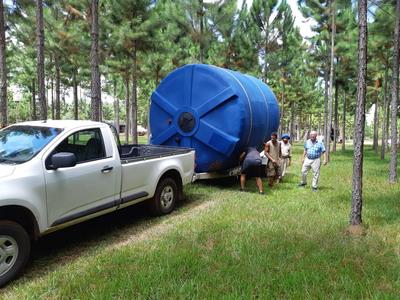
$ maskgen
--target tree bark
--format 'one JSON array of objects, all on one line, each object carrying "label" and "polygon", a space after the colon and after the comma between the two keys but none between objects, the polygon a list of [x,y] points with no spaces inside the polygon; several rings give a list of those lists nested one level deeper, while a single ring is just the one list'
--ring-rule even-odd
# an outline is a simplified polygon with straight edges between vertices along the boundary
[{"label": "tree bark", "polygon": [[399,84],[399,62],[400,40],[400,0],[396,0],[396,19],[394,35],[393,58],[392,85],[391,113],[391,152],[390,169],[389,182],[393,184],[397,182],[397,154],[398,150],[397,145],[397,120]]},{"label": "tree bark", "polygon": [[8,124],[8,110],[7,89],[7,77],[6,54],[6,48],[5,31],[4,10],[3,1],[0,1],[0,87],[1,91],[0,100],[0,128],[6,127]]},{"label": "tree bark", "polygon": [[55,57],[56,75],[56,90],[55,109],[55,119],[60,120],[61,118],[60,105],[61,107],[60,94],[60,81],[61,83],[60,68],[59,56],[58,53]]},{"label": "tree bark", "polygon": [[318,133],[320,136],[321,132],[321,113],[318,113]]},{"label": "tree bark", "polygon": [[343,102],[343,112],[342,129],[342,151],[345,151],[346,131],[346,111],[347,105],[346,100],[347,102],[346,96],[346,92],[344,89]]},{"label": "tree bark", "polygon": [[290,125],[290,136],[292,140],[292,141],[296,141],[295,135],[294,132],[295,113],[295,106],[294,101],[291,101],[291,105],[290,103],[291,108]]},{"label": "tree bark", "polygon": [[382,125],[382,138],[381,159],[385,159],[385,155],[389,148],[388,144],[389,130],[389,113],[390,103],[387,95],[388,79],[389,81],[388,71],[389,65],[388,61],[385,65],[385,82],[383,90],[383,97],[384,107]]},{"label": "tree bark", "polygon": [[328,132],[328,99],[329,91],[328,93],[329,85],[329,75],[327,67],[325,70],[324,78],[325,84],[324,103],[324,127],[323,125],[324,134],[323,132],[324,138],[324,145],[326,149],[327,147],[327,140],[329,135],[330,129]]},{"label": "tree bark", "polygon": [[390,121],[390,101],[391,100],[387,99],[388,102],[386,114],[386,141],[385,139],[386,152],[389,152],[390,147],[389,146],[389,139],[390,133],[389,135]]},{"label": "tree bark", "polygon": [[358,24],[359,28],[358,51],[358,73],[357,96],[357,100],[355,116],[354,141],[354,154],[353,169],[352,192],[352,204],[350,218],[350,225],[362,225],[362,188],[363,166],[363,152],[364,136],[365,114],[366,83],[367,67],[367,40],[368,36],[367,25],[367,0],[358,0]]},{"label": "tree bark", "polygon": [[130,78],[129,72],[127,75],[126,73],[125,83],[126,93],[125,108],[126,112],[125,125],[125,144],[129,144],[129,140],[130,116],[129,118],[130,110],[130,99],[129,90],[130,92],[129,83],[129,76]]},{"label": "tree bark", "polygon": [[77,120],[79,119],[79,113],[78,96],[78,85],[76,76],[77,71],[78,70],[74,69],[73,74],[73,93],[74,111],[74,119]]},{"label": "tree bark", "polygon": [[203,5],[203,1],[201,0],[199,0],[200,6],[200,62],[203,63],[204,63],[204,16]]},{"label": "tree bark", "polygon": [[54,79],[52,75],[51,80],[51,117],[54,121],[55,117],[55,109],[54,92]]},{"label": "tree bark", "polygon": [[298,114],[296,118],[296,141],[297,141],[301,140],[300,133],[301,132],[300,125],[301,121],[300,118],[300,114]]},{"label": "tree bark", "polygon": [[337,148],[337,133],[339,128],[338,111],[338,83],[339,82],[335,81],[335,96],[334,115],[334,139],[333,148],[333,152],[336,152]]},{"label": "tree bark", "polygon": [[99,0],[92,0],[91,3],[92,16],[91,29],[91,50],[90,54],[91,60],[91,119],[95,121],[101,121],[101,83],[99,65],[99,31],[98,12],[98,8]]},{"label": "tree bark", "polygon": [[285,82],[283,82],[282,87],[282,93],[281,110],[280,123],[280,127],[279,134],[282,135],[284,128],[284,113],[285,95]]},{"label": "tree bark", "polygon": [[133,144],[138,144],[137,133],[137,58],[136,45],[136,41],[132,51],[132,85],[131,106],[131,124],[132,138]]},{"label": "tree bark", "polygon": [[328,114],[328,125],[327,123],[328,131],[326,153],[327,160],[330,161],[330,154],[331,148],[330,150],[331,138],[332,122],[333,100],[333,96],[334,74],[334,62],[335,54],[334,56],[335,51],[334,46],[335,48],[335,35],[336,31],[335,14],[336,16],[335,0],[331,0],[331,25],[332,29],[331,36],[330,59],[330,81],[329,85]]},{"label": "tree bark", "polygon": [[199,40],[200,56],[200,63],[204,64],[204,15],[203,4],[203,0],[199,0],[199,9],[198,14],[200,22],[200,36]]},{"label": "tree bark", "polygon": [[114,96],[114,122],[117,132],[119,133],[120,128],[120,124],[119,107],[119,100],[117,97],[117,81],[115,77],[114,78],[113,82]]},{"label": "tree bark", "polygon": [[37,120],[36,103],[36,87],[35,78],[33,78],[32,81],[32,85],[31,89],[32,93],[32,97],[31,102],[32,100],[31,107],[31,119],[33,120]]},{"label": "tree bark", "polygon": [[388,116],[389,102],[387,98],[387,91],[388,71],[388,66],[386,65],[385,69],[385,73],[383,95],[384,104],[383,107],[382,130],[381,151],[381,160],[385,160],[385,154],[387,147],[387,138]]},{"label": "tree bark", "polygon": [[373,143],[373,149],[376,155],[377,154],[378,154],[378,138],[379,123],[378,119],[379,113],[378,100],[378,96],[377,92],[375,96],[375,100],[374,105],[375,105],[374,118],[374,124]]},{"label": "tree bark", "polygon": [[40,106],[40,117],[43,121],[47,119],[47,104],[45,92],[45,81],[44,62],[45,58],[44,57],[44,36],[43,13],[43,5],[42,0],[37,0],[36,11],[36,22],[37,44],[37,67],[38,89],[38,94]]}]

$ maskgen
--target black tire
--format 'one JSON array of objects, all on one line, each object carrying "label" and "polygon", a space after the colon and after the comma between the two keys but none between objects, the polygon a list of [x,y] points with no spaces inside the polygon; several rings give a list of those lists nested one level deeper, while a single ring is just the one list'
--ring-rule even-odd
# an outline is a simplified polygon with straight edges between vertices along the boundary
[{"label": "black tire", "polygon": [[157,215],[158,216],[167,214],[171,212],[175,207],[179,194],[178,188],[175,180],[169,177],[161,179],[157,186],[154,196],[150,203],[150,209],[153,215]]},{"label": "black tire", "polygon": [[28,261],[31,247],[30,239],[25,229],[16,222],[4,220],[6,221],[0,221],[0,287],[2,287],[18,275],[23,269]]}]

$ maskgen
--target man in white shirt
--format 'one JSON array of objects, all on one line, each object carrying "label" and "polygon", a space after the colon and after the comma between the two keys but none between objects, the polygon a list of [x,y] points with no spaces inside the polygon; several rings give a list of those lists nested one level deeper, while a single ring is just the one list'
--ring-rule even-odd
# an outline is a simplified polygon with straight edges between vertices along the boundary
[{"label": "man in white shirt", "polygon": [[283,134],[281,138],[282,138],[282,141],[280,141],[281,157],[282,157],[281,162],[281,169],[282,175],[281,173],[281,178],[283,178],[286,172],[287,168],[287,167],[291,165],[291,144],[289,143],[290,137],[288,134]]}]

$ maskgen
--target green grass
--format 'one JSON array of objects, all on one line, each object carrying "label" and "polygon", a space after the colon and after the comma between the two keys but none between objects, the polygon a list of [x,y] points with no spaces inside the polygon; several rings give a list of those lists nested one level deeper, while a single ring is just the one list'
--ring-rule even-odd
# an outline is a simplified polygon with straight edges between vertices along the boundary
[{"label": "green grass", "polygon": [[[92,224],[79,225],[70,231],[57,233],[58,239],[64,241],[61,246],[50,237],[48,246],[29,266],[25,275],[2,291],[1,297],[9,299],[251,299],[323,299],[327,298],[344,299],[398,299],[400,294],[400,184],[388,185],[388,160],[381,161],[370,151],[365,151],[363,217],[366,235],[357,237],[346,234],[351,203],[352,151],[338,152],[332,155],[332,162],[321,170],[320,190],[313,194],[309,187],[302,189],[296,188],[300,178],[300,145],[296,145],[294,161],[284,182],[270,190],[266,188],[267,195],[258,195],[254,180],[247,182],[248,192],[239,194],[237,181],[199,182],[185,187],[186,200],[173,214],[159,218],[143,217],[136,209],[120,213],[113,217],[99,218]],[[77,233],[83,235],[82,239],[74,238],[68,243],[68,237]]]}]

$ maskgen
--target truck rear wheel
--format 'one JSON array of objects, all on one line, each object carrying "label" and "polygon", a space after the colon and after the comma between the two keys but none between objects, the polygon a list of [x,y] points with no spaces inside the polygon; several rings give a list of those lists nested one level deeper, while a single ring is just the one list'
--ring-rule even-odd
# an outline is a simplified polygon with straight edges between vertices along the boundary
[{"label": "truck rear wheel", "polygon": [[177,201],[178,195],[178,188],[175,180],[169,177],[167,177],[160,180],[159,184],[157,186],[156,191],[151,203],[151,210],[154,215],[162,215],[170,213],[174,208]]},{"label": "truck rear wheel", "polygon": [[29,237],[25,229],[17,223],[10,221],[0,221],[0,287],[2,287],[20,273],[28,261],[30,253],[31,246]]}]

